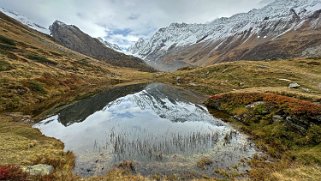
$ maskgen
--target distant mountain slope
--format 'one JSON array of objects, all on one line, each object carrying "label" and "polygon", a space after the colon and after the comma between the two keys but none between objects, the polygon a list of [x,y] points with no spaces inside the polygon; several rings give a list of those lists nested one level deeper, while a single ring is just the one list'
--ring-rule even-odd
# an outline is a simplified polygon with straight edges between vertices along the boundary
[{"label": "distant mountain slope", "polygon": [[133,56],[129,56],[119,52],[117,52],[107,47],[101,42],[97,39],[93,38],[81,31],[78,27],[71,25],[67,25],[59,21],[55,21],[50,27],[51,34],[54,39],[59,43],[64,46],[73,50],[94,58],[105,61],[111,64],[116,66],[127,67],[135,68],[142,71],[154,71],[154,69],[150,67],[141,59]]},{"label": "distant mountain slope", "polygon": [[207,24],[184,24],[173,23],[168,27],[159,29],[149,40],[139,40],[135,45],[130,48],[130,52],[146,60],[154,61],[160,64],[172,63],[176,61],[184,62],[195,65],[207,65],[218,62],[241,60],[241,59],[256,60],[301,57],[301,56],[314,57],[321,56],[321,20],[320,16],[321,12],[321,0],[276,0],[261,9],[254,9],[247,13],[237,14],[229,18],[221,18]]}]

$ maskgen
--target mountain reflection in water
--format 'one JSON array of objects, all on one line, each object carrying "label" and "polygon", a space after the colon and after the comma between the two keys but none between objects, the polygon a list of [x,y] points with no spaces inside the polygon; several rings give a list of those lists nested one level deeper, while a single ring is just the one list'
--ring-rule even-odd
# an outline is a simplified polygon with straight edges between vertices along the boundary
[{"label": "mountain reflection in water", "polygon": [[[154,174],[181,173],[196,170],[196,162],[205,156],[214,160],[213,168],[225,168],[235,165],[242,159],[251,157],[256,153],[255,149],[245,137],[226,124],[210,115],[205,107],[199,103],[205,98],[190,91],[180,89],[163,84],[139,84],[112,89],[76,103],[35,125],[46,135],[59,139],[65,143],[65,149],[73,151],[77,157],[75,171],[81,175],[99,175],[104,174],[116,164],[126,160],[134,160],[136,171],[142,174]],[[200,174],[212,175],[214,171],[199,170]]]}]

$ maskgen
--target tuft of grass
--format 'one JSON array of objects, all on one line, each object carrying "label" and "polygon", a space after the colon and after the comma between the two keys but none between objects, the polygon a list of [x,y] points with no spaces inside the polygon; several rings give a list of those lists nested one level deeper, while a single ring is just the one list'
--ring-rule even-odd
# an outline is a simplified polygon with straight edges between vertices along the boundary
[{"label": "tuft of grass", "polygon": [[42,94],[46,94],[47,92],[41,83],[35,80],[30,80],[28,85],[29,89],[35,92],[37,92]]},{"label": "tuft of grass", "polygon": [[209,166],[213,164],[213,162],[210,158],[206,157],[202,157],[201,159],[197,161],[197,167],[203,169],[205,169]]},{"label": "tuft of grass", "polygon": [[40,55],[34,54],[31,54],[27,55],[27,58],[36,62],[48,65],[52,65],[54,66],[58,64],[58,63],[48,59],[48,58],[45,57]]},{"label": "tuft of grass", "polygon": [[1,61],[0,59],[0,72],[3,71],[7,71],[13,69],[13,66],[9,63],[5,61]]},{"label": "tuft of grass", "polygon": [[0,35],[0,43],[3,44],[12,46],[16,46],[16,42],[13,40],[2,35]]}]

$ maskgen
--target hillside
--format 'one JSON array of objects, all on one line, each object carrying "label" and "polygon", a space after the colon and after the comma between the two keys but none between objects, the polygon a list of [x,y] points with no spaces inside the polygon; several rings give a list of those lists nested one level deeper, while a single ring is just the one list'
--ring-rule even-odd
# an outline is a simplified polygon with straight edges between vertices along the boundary
[{"label": "hillside", "polygon": [[155,70],[148,66],[143,60],[133,56],[126,55],[109,48],[99,40],[91,37],[83,32],[77,27],[72,25],[67,25],[59,21],[55,21],[50,27],[51,34],[54,40],[62,45],[75,51],[79,52],[83,54],[98,59],[96,60],[101,60],[113,65],[123,67],[129,67],[138,69],[142,71],[146,71],[151,72]]},{"label": "hillside", "polygon": [[144,75],[145,73],[138,72],[132,69],[120,68],[94,59],[70,50],[54,42],[51,37],[40,33],[23,25],[17,21],[9,17],[4,14],[0,13],[1,30],[0,33],[0,93],[0,112],[7,111],[21,111],[29,113],[33,111],[37,110],[37,107],[41,107],[43,102],[47,100],[46,106],[50,106],[50,102],[52,103],[62,101],[67,101],[65,95],[80,96],[96,89],[116,83],[134,79],[133,75]]},{"label": "hillside", "polygon": [[299,57],[319,57],[321,41],[320,38],[320,25],[321,2],[314,0],[277,0],[260,9],[254,9],[246,13],[237,14],[228,18],[224,17],[213,21],[207,24],[199,24],[173,23],[168,27],[159,29],[150,39],[144,40],[142,39],[132,46],[130,51],[143,59],[157,62],[159,64],[172,64],[183,61],[187,64],[202,66],[220,62],[243,60],[256,60],[281,59]]}]

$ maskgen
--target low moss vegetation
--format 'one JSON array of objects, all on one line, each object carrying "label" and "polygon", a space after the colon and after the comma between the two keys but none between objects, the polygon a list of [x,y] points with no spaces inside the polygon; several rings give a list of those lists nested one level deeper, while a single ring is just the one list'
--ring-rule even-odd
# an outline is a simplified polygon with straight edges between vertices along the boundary
[{"label": "low moss vegetation", "polygon": [[9,63],[5,61],[1,61],[0,59],[0,72],[3,71],[7,71],[13,69],[13,66]]},{"label": "low moss vegetation", "polygon": [[44,85],[39,82],[34,80],[30,80],[28,84],[29,89],[32,91],[37,92],[42,94],[46,94],[47,93],[44,87],[42,86]]},{"label": "low moss vegetation", "polygon": [[203,169],[207,169],[205,168],[213,164],[213,162],[210,158],[206,157],[204,157],[200,159],[197,163],[197,167]]},{"label": "low moss vegetation", "polygon": [[16,46],[16,42],[13,40],[5,36],[1,35],[0,36],[0,54],[6,54],[10,51],[16,50],[17,49]]},{"label": "low moss vegetation", "polygon": [[27,57],[29,59],[35,61],[39,63],[50,65],[54,65],[53,66],[58,64],[58,63],[48,59],[48,58],[45,57],[40,55],[34,54],[28,54]]},{"label": "low moss vegetation", "polygon": [[13,46],[16,46],[16,42],[13,40],[9,38],[2,35],[0,35],[0,43]]}]

